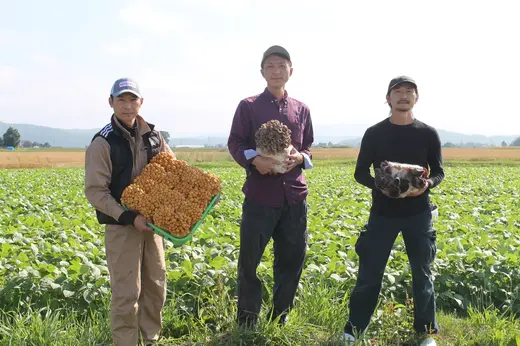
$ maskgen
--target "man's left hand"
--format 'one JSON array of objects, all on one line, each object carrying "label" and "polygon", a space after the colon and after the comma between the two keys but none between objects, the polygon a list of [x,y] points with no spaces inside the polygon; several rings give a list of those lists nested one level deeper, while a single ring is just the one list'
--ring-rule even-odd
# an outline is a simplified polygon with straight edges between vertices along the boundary
[{"label": "man's left hand", "polygon": [[422,189],[414,192],[409,193],[406,197],[416,197],[421,195],[427,190],[430,185],[430,184],[429,180],[426,180],[425,185]]},{"label": "man's left hand", "polygon": [[296,166],[300,165],[304,162],[304,158],[303,155],[294,148],[293,147],[290,154],[286,159],[284,163],[285,163],[286,172],[288,172],[295,168]]}]

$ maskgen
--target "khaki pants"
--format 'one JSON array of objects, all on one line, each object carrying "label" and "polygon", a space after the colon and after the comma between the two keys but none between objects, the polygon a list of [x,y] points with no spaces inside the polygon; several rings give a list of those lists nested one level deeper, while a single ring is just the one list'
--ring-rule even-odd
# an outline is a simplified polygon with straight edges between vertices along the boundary
[{"label": "khaki pants", "polygon": [[110,308],[112,337],[115,346],[138,346],[139,330],[145,343],[157,341],[162,325],[162,309],[165,303],[166,293],[164,242],[163,238],[151,232],[142,233],[132,226],[106,225],[105,244],[112,296]]}]

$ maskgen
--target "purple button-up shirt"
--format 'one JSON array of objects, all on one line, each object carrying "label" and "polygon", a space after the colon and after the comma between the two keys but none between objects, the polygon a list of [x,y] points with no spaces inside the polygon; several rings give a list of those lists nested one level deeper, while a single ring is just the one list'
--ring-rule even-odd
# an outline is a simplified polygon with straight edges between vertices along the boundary
[{"label": "purple button-up shirt", "polygon": [[[246,169],[247,176],[242,190],[246,198],[253,200],[259,204],[270,207],[282,207],[284,203],[293,204],[303,201],[308,194],[307,184],[301,169],[312,168],[310,148],[314,140],[313,129],[309,109],[304,103],[289,97],[286,91],[284,98],[279,101],[266,88],[263,93],[245,99],[240,102],[235,113],[228,141],[228,146],[230,153],[236,162]],[[278,120],[290,128],[293,147],[304,155],[304,164],[284,174],[270,175],[261,175],[251,163],[256,155],[255,132],[265,123],[274,119]]]}]

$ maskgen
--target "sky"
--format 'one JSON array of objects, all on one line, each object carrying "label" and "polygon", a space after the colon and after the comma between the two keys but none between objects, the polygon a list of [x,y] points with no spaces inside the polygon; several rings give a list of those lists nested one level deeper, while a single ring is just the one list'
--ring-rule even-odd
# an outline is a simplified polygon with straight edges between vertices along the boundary
[{"label": "sky", "polygon": [[373,124],[389,116],[385,96],[390,79],[399,75],[408,75],[418,82],[419,99],[414,111],[415,117],[437,128],[471,134],[498,135],[520,135],[520,51],[518,41],[520,4],[516,1],[450,1],[386,0],[382,1],[290,0],[277,1],[227,0],[76,1],[0,0],[0,122],[25,123],[64,128],[100,128],[108,122],[112,113],[107,101],[113,81],[121,77],[136,78],[143,92],[144,100],[141,115],[173,136],[227,134],[237,106],[241,99],[263,92],[266,84],[260,73],[260,63],[263,52],[273,44],[284,46],[291,55],[294,71],[287,85],[288,95],[308,104],[314,124]]}]

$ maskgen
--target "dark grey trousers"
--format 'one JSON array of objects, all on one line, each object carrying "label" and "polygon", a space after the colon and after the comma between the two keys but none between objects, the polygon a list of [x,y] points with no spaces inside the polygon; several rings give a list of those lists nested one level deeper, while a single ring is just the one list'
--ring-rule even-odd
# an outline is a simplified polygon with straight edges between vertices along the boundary
[{"label": "dark grey trousers", "polygon": [[353,335],[354,328],[359,334],[365,330],[375,309],[380,292],[384,272],[391,250],[396,238],[401,230],[412,273],[414,306],[414,329],[420,333],[438,333],[438,327],[435,315],[436,305],[434,295],[434,288],[430,266],[436,255],[436,232],[433,228],[431,211],[428,210],[420,214],[405,218],[388,218],[380,216],[371,215],[365,231],[359,236],[355,248],[359,258],[359,270],[356,285],[350,297],[350,315],[344,331]]},{"label": "dark grey trousers", "polygon": [[273,305],[269,314],[272,321],[280,316],[280,323],[284,323],[286,315],[293,305],[295,295],[305,261],[307,241],[307,204],[305,200],[294,205],[285,205],[280,208],[265,207],[247,199],[243,202],[243,211],[240,232],[240,248],[238,264],[238,314],[237,318],[240,325],[256,323],[262,302],[262,285],[256,274],[258,266],[267,244],[273,237],[274,245],[274,259],[273,272],[274,276],[273,299]]}]

